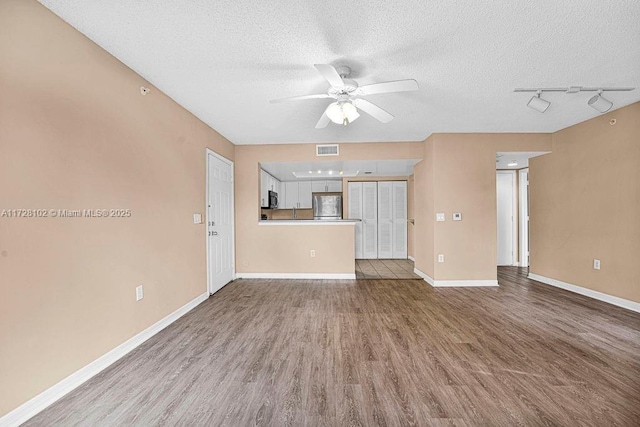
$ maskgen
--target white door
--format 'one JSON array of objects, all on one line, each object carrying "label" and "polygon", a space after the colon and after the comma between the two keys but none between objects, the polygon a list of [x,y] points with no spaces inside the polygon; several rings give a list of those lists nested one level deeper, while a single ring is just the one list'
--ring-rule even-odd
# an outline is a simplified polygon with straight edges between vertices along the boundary
[{"label": "white door", "polygon": [[363,250],[362,257],[366,259],[374,259],[378,258],[377,236],[378,234],[378,212],[377,189],[377,182],[363,182],[362,211],[362,218]]},{"label": "white door", "polygon": [[510,266],[514,264],[514,205],[515,199],[514,195],[515,187],[515,171],[498,171],[496,176],[497,198],[497,265],[502,266]]},{"label": "white door", "polygon": [[393,242],[392,240],[393,230],[392,216],[393,212],[392,198],[393,188],[393,182],[378,182],[378,254],[378,258],[385,259],[393,258]]},{"label": "white door", "polygon": [[393,183],[393,205],[392,220],[393,228],[392,237],[393,243],[392,258],[399,259],[407,259],[407,181],[397,181]]},{"label": "white door", "polygon": [[207,227],[208,269],[209,292],[214,293],[228,283],[233,280],[235,272],[234,263],[234,234],[233,211],[233,163],[207,149]]},{"label": "white door", "polygon": [[[347,217],[350,219],[362,219],[362,183],[358,182],[348,182],[348,212]],[[363,259],[363,222],[360,221],[355,223],[355,259]]]}]

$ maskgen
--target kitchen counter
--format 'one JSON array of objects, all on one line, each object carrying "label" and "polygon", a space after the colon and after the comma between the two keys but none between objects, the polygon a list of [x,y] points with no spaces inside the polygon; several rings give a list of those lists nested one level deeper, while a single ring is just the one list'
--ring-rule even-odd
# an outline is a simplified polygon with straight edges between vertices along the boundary
[{"label": "kitchen counter", "polygon": [[275,225],[312,225],[322,226],[337,225],[351,225],[361,221],[358,219],[350,219],[328,220],[299,219],[301,220],[261,220],[258,222],[260,226],[264,225],[268,226]]}]

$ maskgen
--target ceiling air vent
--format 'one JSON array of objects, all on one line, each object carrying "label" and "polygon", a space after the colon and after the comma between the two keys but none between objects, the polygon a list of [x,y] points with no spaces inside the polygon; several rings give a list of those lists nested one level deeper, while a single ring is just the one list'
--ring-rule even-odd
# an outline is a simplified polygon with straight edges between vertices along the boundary
[{"label": "ceiling air vent", "polygon": [[332,144],[330,145],[316,145],[316,156],[337,156],[339,155],[339,151],[338,144]]}]

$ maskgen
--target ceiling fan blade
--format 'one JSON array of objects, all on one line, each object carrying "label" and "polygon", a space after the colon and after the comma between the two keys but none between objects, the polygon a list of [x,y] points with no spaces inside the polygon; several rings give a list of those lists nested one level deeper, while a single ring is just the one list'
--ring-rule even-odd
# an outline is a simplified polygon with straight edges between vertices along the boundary
[{"label": "ceiling fan blade", "polygon": [[270,100],[269,102],[273,104],[278,103],[290,101],[302,100],[311,99],[320,99],[331,98],[333,97],[327,94],[314,94],[312,95],[307,95],[290,97]]},{"label": "ceiling fan blade", "polygon": [[387,123],[393,120],[394,116],[372,103],[366,100],[362,99],[355,99],[353,102],[355,106],[378,120],[383,123]]},{"label": "ceiling fan blade", "polygon": [[315,127],[317,129],[319,129],[326,128],[330,121],[330,120],[325,111],[317,123]]},{"label": "ceiling fan blade", "polygon": [[360,95],[370,95],[375,94],[397,92],[410,91],[414,91],[419,89],[417,81],[412,79],[408,79],[406,80],[402,80],[385,82],[361,86],[355,92]]},{"label": "ceiling fan blade", "polygon": [[332,87],[340,89],[344,87],[344,83],[342,79],[334,67],[330,65],[326,64],[314,64],[314,66],[323,76],[330,84]]}]

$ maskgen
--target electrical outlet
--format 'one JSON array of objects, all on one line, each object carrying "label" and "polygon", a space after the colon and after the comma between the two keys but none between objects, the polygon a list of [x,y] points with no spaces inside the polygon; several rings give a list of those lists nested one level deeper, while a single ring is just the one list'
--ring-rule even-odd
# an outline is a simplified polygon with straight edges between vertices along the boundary
[{"label": "electrical outlet", "polygon": [[136,301],[141,301],[139,300],[143,299],[143,285],[139,285],[141,286],[136,287]]},{"label": "electrical outlet", "polygon": [[316,255],[316,251],[314,250],[310,250],[310,257],[314,258]]},{"label": "electrical outlet", "polygon": [[197,214],[193,214],[193,222],[194,224],[198,224],[202,223],[202,214],[196,213]]},{"label": "electrical outlet", "polygon": [[598,259],[594,259],[593,262],[593,269],[598,270],[600,270],[600,260]]},{"label": "electrical outlet", "polygon": [[438,254],[438,262],[440,263],[444,263],[444,254]]},{"label": "electrical outlet", "polygon": [[462,216],[461,213],[453,213],[452,217],[453,221],[460,221],[462,220]]}]

